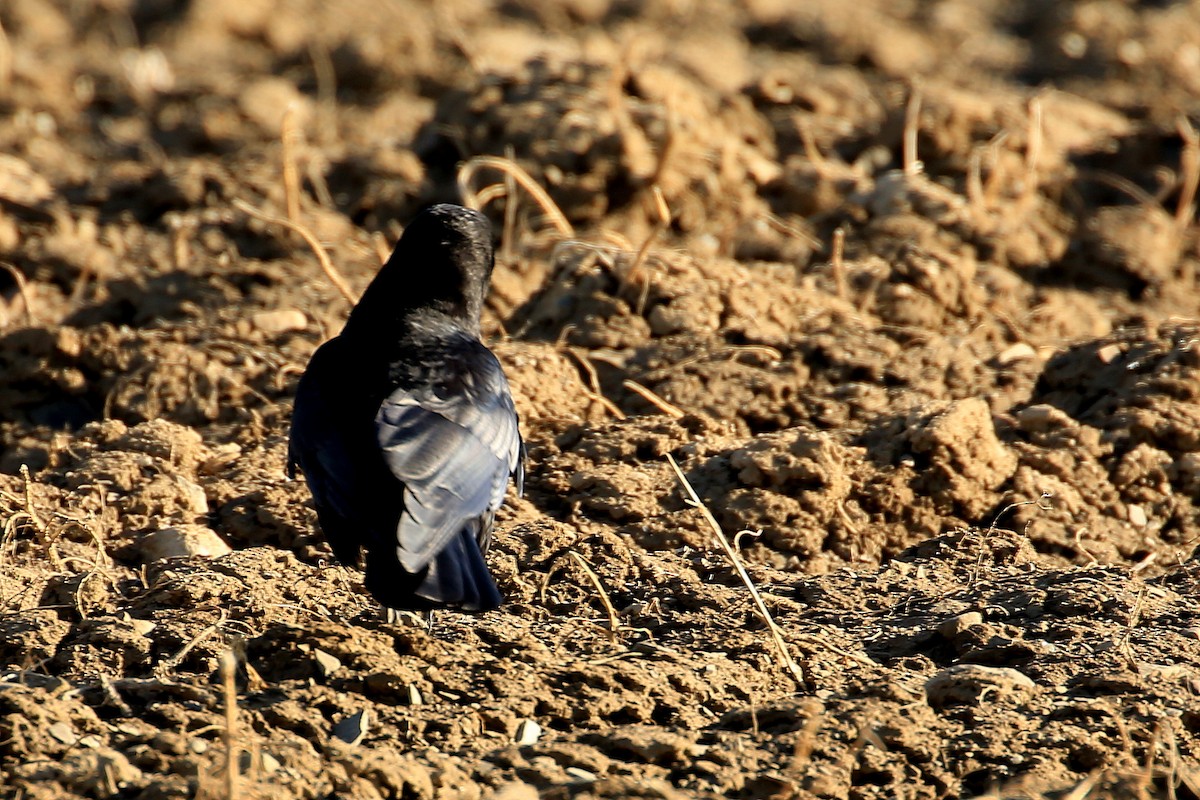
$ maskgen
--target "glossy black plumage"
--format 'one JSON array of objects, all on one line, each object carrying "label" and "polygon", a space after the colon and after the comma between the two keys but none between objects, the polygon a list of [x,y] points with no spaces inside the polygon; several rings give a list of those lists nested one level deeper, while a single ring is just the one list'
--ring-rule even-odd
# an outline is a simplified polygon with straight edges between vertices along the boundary
[{"label": "glossy black plumage", "polygon": [[495,513],[503,501],[510,476],[522,490],[524,452],[507,380],[497,359],[479,340],[479,320],[493,264],[490,228],[484,216],[459,206],[438,204],[411,221],[393,253],[356,305],[340,335],[322,345],[314,354],[298,386],[289,444],[289,467],[298,466],[309,484],[324,534],[341,563],[357,565],[366,549],[366,587],[384,606],[397,609],[455,608],[475,612],[498,607],[502,598],[484,562]]}]

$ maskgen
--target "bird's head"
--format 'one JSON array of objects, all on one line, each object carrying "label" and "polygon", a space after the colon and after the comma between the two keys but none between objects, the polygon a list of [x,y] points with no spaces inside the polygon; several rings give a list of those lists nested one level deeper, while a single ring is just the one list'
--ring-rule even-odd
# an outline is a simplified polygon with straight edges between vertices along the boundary
[{"label": "bird's head", "polygon": [[477,332],[494,262],[490,222],[479,212],[453,204],[438,204],[427,209],[414,218],[406,228],[391,256],[364,293],[351,315],[347,328],[388,326],[403,320],[415,311],[426,310],[450,317]]}]

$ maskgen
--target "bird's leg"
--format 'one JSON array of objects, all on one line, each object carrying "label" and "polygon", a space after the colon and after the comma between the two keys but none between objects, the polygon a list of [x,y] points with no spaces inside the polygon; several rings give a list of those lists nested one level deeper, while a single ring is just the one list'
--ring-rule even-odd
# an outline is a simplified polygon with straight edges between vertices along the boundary
[{"label": "bird's leg", "polygon": [[425,627],[427,631],[432,632],[433,626],[433,610],[417,612],[406,610],[395,609],[390,607],[383,606],[385,622],[389,624],[398,624],[404,619],[408,620],[410,625],[417,625]]}]

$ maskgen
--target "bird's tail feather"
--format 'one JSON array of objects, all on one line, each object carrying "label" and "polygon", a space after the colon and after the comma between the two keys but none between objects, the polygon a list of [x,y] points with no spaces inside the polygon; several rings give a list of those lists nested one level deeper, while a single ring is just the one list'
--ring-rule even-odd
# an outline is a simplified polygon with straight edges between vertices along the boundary
[{"label": "bird's tail feather", "polygon": [[402,569],[396,549],[387,547],[381,558],[372,552],[367,562],[366,587],[379,602],[390,608],[417,610],[447,607],[470,612],[487,611],[501,606],[502,597],[489,571],[480,547],[472,531],[467,527],[452,540],[423,572],[413,575]]}]

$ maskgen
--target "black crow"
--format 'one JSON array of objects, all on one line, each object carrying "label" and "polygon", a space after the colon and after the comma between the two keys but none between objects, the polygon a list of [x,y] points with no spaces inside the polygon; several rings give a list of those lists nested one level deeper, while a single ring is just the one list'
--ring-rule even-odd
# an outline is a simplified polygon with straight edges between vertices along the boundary
[{"label": "black crow", "polygon": [[391,257],[371,282],[339,335],[317,349],[298,385],[289,443],[289,472],[301,468],[313,495],[320,525],[339,562],[358,566],[362,547],[367,550],[365,586],[388,609],[428,610],[443,607],[479,612],[497,607],[503,601],[484,561],[496,511],[502,505],[510,475],[523,491],[524,450],[509,386],[498,360],[480,340],[480,317],[494,262],[490,224],[479,212],[445,203],[422,212],[406,228]]}]

